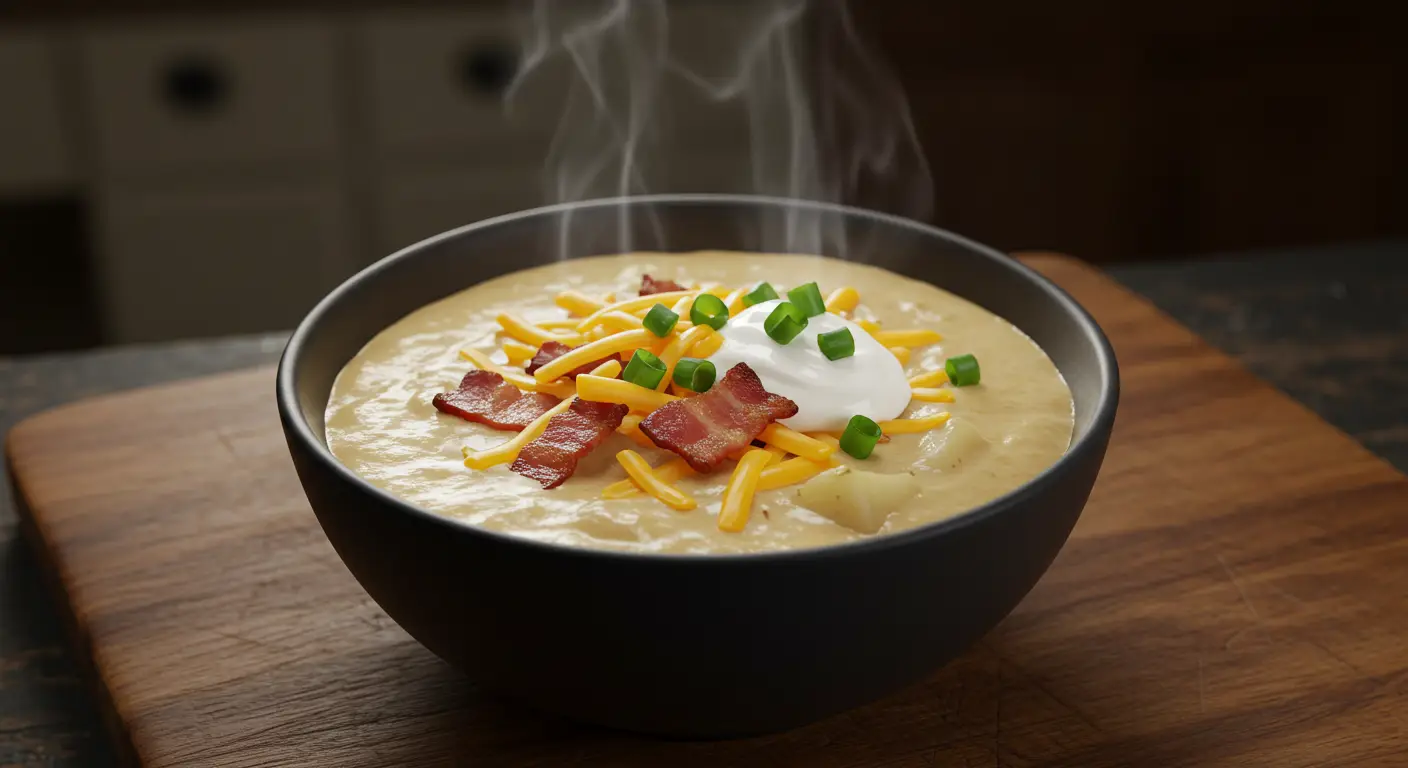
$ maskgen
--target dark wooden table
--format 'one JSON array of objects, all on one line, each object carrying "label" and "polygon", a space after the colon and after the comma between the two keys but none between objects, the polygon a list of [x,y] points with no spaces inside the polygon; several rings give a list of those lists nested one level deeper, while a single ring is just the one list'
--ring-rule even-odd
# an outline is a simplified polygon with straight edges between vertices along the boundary
[{"label": "dark wooden table", "polygon": [[[1115,276],[1269,380],[1404,470],[1408,472],[1408,241],[1319,249],[1295,253],[1257,254],[1114,269]],[[0,490],[0,766],[87,766],[111,764],[113,757],[66,643],[57,613],[39,578],[34,559],[16,535],[8,492]],[[27,415],[56,404],[99,393],[266,363],[278,357],[284,337],[277,335],[16,359],[0,359],[0,432]]]}]

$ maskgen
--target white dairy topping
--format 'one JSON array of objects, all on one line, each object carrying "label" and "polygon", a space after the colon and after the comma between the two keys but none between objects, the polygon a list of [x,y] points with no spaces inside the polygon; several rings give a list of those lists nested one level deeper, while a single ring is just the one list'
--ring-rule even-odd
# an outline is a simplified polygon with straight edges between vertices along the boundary
[{"label": "white dairy topping", "polygon": [[[782,300],[772,300],[748,308],[731,317],[720,332],[725,341],[711,357],[720,380],[737,363],[745,363],[756,372],[767,391],[789,398],[799,406],[797,415],[780,423],[800,431],[843,431],[851,417],[859,413],[877,421],[899,417],[911,401],[911,390],[899,360],[860,326],[831,312],[810,318],[804,331],[784,346],[767,336],[763,325],[769,314]],[[849,327],[855,342],[855,355],[835,361],[827,359],[818,346],[817,335]]]}]

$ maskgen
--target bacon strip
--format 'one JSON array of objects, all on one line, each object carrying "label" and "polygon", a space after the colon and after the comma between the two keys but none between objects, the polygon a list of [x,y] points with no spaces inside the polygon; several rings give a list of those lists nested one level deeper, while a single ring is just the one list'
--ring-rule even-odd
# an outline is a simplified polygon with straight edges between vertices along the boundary
[{"label": "bacon strip", "polygon": [[771,422],[795,416],[799,407],[790,399],[767,392],[754,371],[747,364],[739,363],[729,370],[721,381],[704,394],[671,402],[651,412],[638,426],[657,446],[678,454],[697,472],[706,473],[717,469],[730,453],[746,448]]},{"label": "bacon strip", "polygon": [[666,279],[657,279],[648,274],[642,275],[642,284],[639,293],[640,296],[652,295],[659,293],[679,291],[685,290],[685,287],[673,281]]},{"label": "bacon strip", "polygon": [[[549,340],[543,343],[525,368],[527,374],[532,375],[540,368],[575,348],[562,342]],[[569,379],[574,379],[579,375],[589,373],[598,366],[610,360],[620,361],[620,354],[611,354],[600,359],[580,366],[565,375]]]},{"label": "bacon strip", "polygon": [[553,416],[549,421],[542,435],[525,445],[509,468],[514,472],[538,481],[544,489],[551,489],[560,485],[574,473],[578,462],[612,434],[621,424],[629,409],[626,405],[585,401],[575,397],[567,410]]},{"label": "bacon strip", "polygon": [[499,430],[520,431],[559,402],[558,398],[544,393],[525,393],[506,381],[496,372],[474,369],[465,375],[456,391],[437,394],[432,401],[433,406],[440,411],[466,420],[483,424]]}]

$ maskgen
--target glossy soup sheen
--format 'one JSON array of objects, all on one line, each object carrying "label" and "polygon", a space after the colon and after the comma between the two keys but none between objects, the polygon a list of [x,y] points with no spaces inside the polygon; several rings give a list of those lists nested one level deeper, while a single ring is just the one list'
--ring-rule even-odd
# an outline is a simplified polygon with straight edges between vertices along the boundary
[{"label": "glossy soup sheen", "polygon": [[[1051,361],[1030,339],[1005,320],[939,288],[873,267],[812,256],[706,252],[685,254],[644,253],[577,259],[504,275],[417,310],[378,334],[346,365],[336,381],[327,411],[327,442],[338,459],[373,484],[420,507],[488,529],[572,546],[660,553],[732,553],[819,547],[879,536],[946,519],[1013,490],[1051,465],[1070,445],[1074,410],[1069,389]],[[471,365],[457,355],[463,347],[498,352],[501,342],[495,316],[507,310],[535,322],[567,317],[552,301],[558,291],[574,289],[593,296],[634,296],[644,272],[681,282],[722,282],[732,287],[767,280],[780,288],[815,280],[825,294],[846,284],[858,289],[862,300],[855,317],[877,319],[888,329],[929,328],[944,334],[942,343],[914,349],[906,375],[943,367],[944,358],[972,352],[982,363],[981,385],[954,389],[955,403],[910,402],[906,417],[950,411],[950,423],[926,433],[894,436],[863,462],[838,453],[844,465],[879,473],[913,473],[921,491],[895,509],[877,534],[859,534],[804,507],[794,486],[758,493],[747,528],[741,533],[720,532],[715,520],[732,461],[710,476],[685,478],[677,484],[700,503],[692,512],[678,512],[647,496],[603,501],[601,489],[625,476],[614,455],[625,448],[638,450],[655,466],[674,456],[615,435],[581,462],[575,476],[551,492],[501,466],[478,472],[462,465],[461,448],[485,449],[514,435],[439,413],[430,403],[436,393],[453,389]]]}]

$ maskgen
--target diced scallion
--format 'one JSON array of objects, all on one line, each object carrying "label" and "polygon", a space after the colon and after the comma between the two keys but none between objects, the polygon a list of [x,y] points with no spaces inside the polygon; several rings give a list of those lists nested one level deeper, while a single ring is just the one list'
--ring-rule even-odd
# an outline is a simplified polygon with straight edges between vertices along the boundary
[{"label": "diced scallion", "polygon": [[788,291],[789,301],[796,306],[808,317],[812,317],[826,313],[825,303],[816,283],[812,282],[794,288]]},{"label": "diced scallion", "polygon": [[716,378],[716,368],[714,364],[707,360],[685,357],[677,363],[673,373],[673,380],[676,385],[697,393],[702,393],[708,391],[714,383]]},{"label": "diced scallion", "polygon": [[717,331],[725,325],[729,317],[729,312],[723,300],[716,296],[709,294],[703,294],[695,299],[690,311],[690,320],[696,325],[707,325]]},{"label": "diced scallion", "polygon": [[756,287],[750,292],[743,296],[743,303],[745,307],[752,306],[761,303],[779,298],[775,289],[768,282],[763,282]]},{"label": "diced scallion", "polygon": [[980,384],[981,374],[978,361],[971,353],[947,359],[945,363],[945,371],[949,380],[954,386],[961,387]]},{"label": "diced scallion", "polygon": [[843,328],[835,331],[818,334],[817,339],[818,345],[822,353],[830,360],[834,361],[853,356],[855,352],[854,338],[849,328]]},{"label": "diced scallion", "polygon": [[679,319],[679,315],[662,304],[656,303],[648,312],[643,321],[643,326],[656,336],[664,338],[673,330]]},{"label": "diced scallion", "polygon": [[649,389],[654,389],[663,378],[666,372],[666,366],[655,354],[643,349],[637,349],[622,373],[621,378],[625,381]]},{"label": "diced scallion", "polygon": [[882,434],[881,428],[875,421],[865,416],[857,414],[850,419],[840,439],[840,447],[848,454],[857,459],[866,459],[871,455]]},{"label": "diced scallion", "polygon": [[779,344],[786,345],[799,335],[808,323],[806,316],[794,305],[788,302],[782,302],[775,307],[764,322],[764,329],[767,335]]}]

